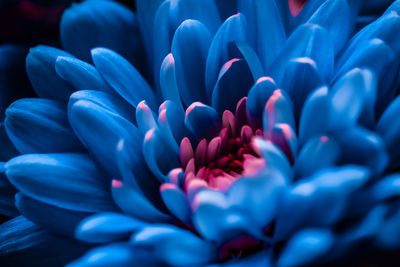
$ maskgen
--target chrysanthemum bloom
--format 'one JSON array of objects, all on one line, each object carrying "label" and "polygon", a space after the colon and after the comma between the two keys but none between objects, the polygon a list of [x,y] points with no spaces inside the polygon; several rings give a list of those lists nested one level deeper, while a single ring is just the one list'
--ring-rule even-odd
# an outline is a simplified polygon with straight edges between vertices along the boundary
[{"label": "chrysanthemum bloom", "polygon": [[[373,248],[378,263],[382,263],[388,252],[400,250],[399,176],[395,174],[399,164],[400,123],[396,117],[400,110],[400,100],[397,96],[400,46],[400,13],[400,1],[396,1],[376,20],[355,34],[354,29],[361,4],[356,1],[336,0],[303,2],[289,1],[278,5],[272,0],[238,1],[238,12],[222,22],[215,1],[182,0],[162,2],[137,1],[138,16],[110,1],[89,1],[74,6],[64,13],[61,25],[61,38],[65,51],[43,46],[32,49],[26,60],[29,79],[41,99],[26,99],[15,102],[7,109],[5,125],[8,135],[21,155],[5,163],[5,172],[9,180],[20,192],[16,197],[16,208],[28,219],[54,232],[94,244],[101,244],[69,266],[166,266],[193,266],[220,264],[247,266],[294,266],[371,260],[365,253]],[[6,233],[12,236],[13,229],[3,225]]]}]

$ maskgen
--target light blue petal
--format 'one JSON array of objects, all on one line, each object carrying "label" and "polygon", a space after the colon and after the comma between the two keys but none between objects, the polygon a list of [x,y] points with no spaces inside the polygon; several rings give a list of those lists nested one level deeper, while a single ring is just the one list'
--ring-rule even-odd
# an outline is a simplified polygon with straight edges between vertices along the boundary
[{"label": "light blue petal", "polygon": [[134,107],[136,107],[141,100],[146,100],[152,109],[156,109],[157,105],[157,100],[155,95],[151,88],[136,69],[127,60],[117,53],[107,48],[93,48],[91,51],[93,61],[97,69],[101,75],[111,87]]},{"label": "light blue petal", "polygon": [[303,266],[311,263],[315,260],[327,253],[334,244],[335,238],[333,234],[329,231],[320,229],[305,229],[298,233],[292,238],[284,249],[278,261],[277,266],[282,267],[286,267]]},{"label": "light blue petal", "polygon": [[134,218],[120,213],[99,213],[83,219],[76,228],[75,233],[76,238],[83,241],[94,243],[106,243],[128,238],[133,232],[143,227],[145,223]]},{"label": "light blue petal", "polygon": [[145,100],[142,100],[138,105],[136,109],[136,119],[138,127],[143,136],[144,135],[145,135],[147,131],[153,128],[157,128],[156,116],[154,112],[150,109]]},{"label": "light blue petal", "polygon": [[160,82],[161,94],[163,99],[172,101],[182,109],[182,102],[180,96],[176,79],[175,61],[173,56],[171,53],[167,55],[162,63],[160,70]]},{"label": "light blue petal", "polygon": [[238,10],[245,15],[248,20],[247,27],[249,42],[257,52],[263,65],[264,69],[268,69],[284,43],[286,39],[286,35],[285,32],[277,5],[274,0],[253,0],[249,1],[245,0],[240,0],[238,3]]},{"label": "light blue petal", "polygon": [[277,56],[267,73],[269,75],[276,80],[279,85],[281,81],[287,65],[292,59],[305,57],[309,58],[315,62],[317,71],[324,82],[328,82],[332,77],[334,65],[334,51],[332,43],[328,33],[325,29],[315,24],[308,23],[298,27],[294,33],[289,38],[280,51],[279,55]]},{"label": "light blue petal", "polygon": [[85,62],[75,58],[59,56],[56,61],[55,66],[56,73],[63,79],[69,83],[77,90],[85,90],[89,89],[92,90],[96,90],[108,92],[113,92],[113,90],[104,80],[100,75],[94,66]]},{"label": "light blue petal", "polygon": [[33,222],[40,226],[50,230],[56,233],[73,238],[74,234],[75,228],[81,220],[93,213],[86,212],[76,211],[67,209],[61,208],[51,205],[45,203],[26,196],[22,193],[18,193],[15,197],[15,204],[21,214]]},{"label": "light blue petal", "polygon": [[71,94],[75,91],[74,87],[58,76],[55,70],[55,64],[58,56],[71,57],[73,56],[59,49],[47,46],[38,46],[34,48],[31,48],[27,57],[26,58],[26,70],[31,84],[35,91],[40,97],[53,99],[59,101],[66,102]]},{"label": "light blue petal", "polygon": [[400,174],[393,174],[385,177],[374,185],[372,189],[372,197],[377,201],[383,201],[391,198],[398,197],[400,196]]},{"label": "light blue petal", "polygon": [[84,148],[76,137],[69,124],[65,106],[53,100],[31,98],[33,99],[22,99],[15,102],[7,108],[6,115],[5,126],[8,136],[20,153],[38,153],[75,152],[84,151]]},{"label": "light blue petal", "polygon": [[192,102],[199,101],[206,103],[206,99],[205,80],[204,76],[206,65],[206,60],[208,51],[211,41],[211,36],[209,31],[204,24],[195,20],[185,20],[176,31],[172,41],[171,51],[175,59],[176,75],[177,82],[180,94],[185,105],[189,106]]},{"label": "light blue petal", "polygon": [[169,264],[175,266],[188,266],[192,265],[197,266],[205,264],[216,259],[216,250],[212,244],[206,241],[201,239],[192,233],[181,229],[171,225],[155,225],[146,227],[137,233],[133,235],[131,241],[134,246],[152,249],[153,253]]},{"label": "light blue petal", "polygon": [[323,3],[314,13],[307,22],[319,25],[327,30],[334,45],[335,54],[339,53],[347,41],[347,40],[352,32],[354,19],[348,3],[346,0],[328,0]]},{"label": "light blue petal", "polygon": [[207,99],[211,99],[211,95],[215,85],[217,81],[219,72],[224,63],[230,60],[229,49],[228,44],[234,41],[245,41],[246,37],[246,22],[245,18],[242,14],[238,14],[230,17],[221,25],[214,37],[211,43],[208,54],[206,63],[205,80],[207,91]]},{"label": "light blue petal", "polygon": [[191,212],[189,206],[188,201],[185,194],[177,185],[169,183],[163,183],[160,188],[161,196],[165,204],[174,216],[184,223],[190,223],[191,219]]},{"label": "light blue petal", "polygon": [[135,64],[139,67],[143,60],[143,45],[141,39],[140,32],[135,14],[130,10],[117,2],[100,0],[95,2],[91,1],[87,1],[73,5],[64,11],[60,23],[60,36],[63,48],[73,54],[77,57],[87,62],[91,62],[90,52],[92,48],[99,47],[105,47],[115,51]]},{"label": "light blue petal", "polygon": [[390,155],[390,168],[394,169],[400,165],[400,161],[399,160],[400,156],[400,152],[398,148],[400,144],[400,120],[398,120],[398,115],[400,111],[400,97],[397,97],[390,105],[385,111],[379,120],[376,128],[376,132],[381,135],[386,145],[386,147]]},{"label": "light blue petal", "polygon": [[113,110],[109,110],[90,100],[80,100],[69,106],[68,114],[71,125],[75,133],[84,145],[105,170],[117,177],[119,176],[117,165],[115,158],[115,149],[120,139],[126,140],[133,144],[141,142],[141,135],[136,126],[121,116],[113,112]]},{"label": "light blue petal", "polygon": [[109,211],[115,210],[115,206],[111,198],[109,191],[108,179],[99,171],[89,156],[84,154],[65,153],[67,154],[32,154],[24,155],[14,158],[5,164],[6,174],[11,183],[25,195],[41,202],[61,208],[84,212]]},{"label": "light blue petal", "polygon": [[217,82],[213,90],[211,103],[213,107],[217,110],[218,114],[222,115],[225,110],[229,110],[234,112],[238,102],[241,99],[247,95],[251,87],[254,83],[253,77],[248,65],[243,59],[238,59],[236,58],[231,60],[224,64],[220,71]]},{"label": "light blue petal", "polygon": [[212,138],[216,136],[219,132],[221,128],[221,121],[219,116],[214,108],[203,104],[199,102],[195,102],[187,108],[186,113],[185,120],[185,124],[188,129],[200,140],[204,138]]}]

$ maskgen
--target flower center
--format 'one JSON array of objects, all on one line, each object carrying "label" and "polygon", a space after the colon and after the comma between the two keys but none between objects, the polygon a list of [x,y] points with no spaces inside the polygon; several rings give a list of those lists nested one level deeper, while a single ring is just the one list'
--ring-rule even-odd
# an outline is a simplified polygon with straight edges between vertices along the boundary
[{"label": "flower center", "polygon": [[[254,136],[261,137],[264,135],[262,130],[251,127],[246,115],[238,108],[235,115],[230,111],[226,110],[223,114],[222,119],[222,126],[219,134],[209,141],[202,139],[194,150],[189,138],[185,138],[181,141],[180,148],[180,159],[184,173],[184,184],[185,188],[193,181],[202,183],[212,189],[226,191],[233,182],[251,172],[254,167],[258,167],[264,163],[257,152],[252,145],[251,141]],[[245,102],[245,98],[237,104],[240,108],[241,102]]]}]

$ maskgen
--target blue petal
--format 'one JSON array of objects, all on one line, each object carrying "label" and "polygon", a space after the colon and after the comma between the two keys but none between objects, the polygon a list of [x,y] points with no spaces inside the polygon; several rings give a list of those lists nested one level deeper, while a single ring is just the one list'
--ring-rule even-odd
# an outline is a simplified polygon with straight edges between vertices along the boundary
[{"label": "blue petal", "polygon": [[105,92],[90,90],[83,90],[75,92],[71,96],[68,105],[70,109],[74,104],[80,100],[84,100],[92,102],[114,113],[123,117],[131,122],[136,123],[135,118],[135,109],[126,102],[121,98],[112,94]]},{"label": "blue petal", "polygon": [[64,102],[68,101],[69,95],[76,90],[71,85],[58,76],[55,70],[55,65],[56,61],[59,56],[72,57],[71,55],[59,49],[47,46],[38,46],[34,48],[31,48],[26,60],[26,70],[30,81],[36,93],[43,98],[48,98]]},{"label": "blue petal", "polygon": [[303,107],[300,119],[299,128],[299,140],[301,145],[314,136],[319,135],[323,135],[327,133],[328,123],[327,119],[330,114],[329,106],[328,87],[320,87],[311,94],[306,100]]},{"label": "blue petal", "polygon": [[387,176],[382,179],[375,184],[372,189],[372,194],[373,198],[377,201],[382,201],[396,197],[400,197],[400,174],[394,174]]},{"label": "blue petal", "polygon": [[139,249],[135,249],[127,242],[124,243],[115,243],[100,247],[97,247],[89,251],[82,257],[66,265],[66,267],[107,267],[111,266],[128,267],[132,266],[132,264],[143,266],[159,266],[160,262],[155,259],[153,255],[152,255],[147,251]]},{"label": "blue petal", "polygon": [[167,55],[162,63],[160,70],[160,82],[161,94],[163,99],[173,101],[177,105],[182,108],[182,102],[180,96],[176,79],[175,61],[173,56],[171,53]]},{"label": "blue petal", "polygon": [[56,61],[55,66],[56,73],[63,79],[69,83],[77,90],[86,90],[88,89],[93,90],[97,90],[109,92],[113,92],[113,90],[104,80],[100,75],[94,66],[85,62],[75,58],[59,56]]},{"label": "blue petal", "polygon": [[263,77],[258,79],[256,83],[253,85],[248,94],[247,101],[247,110],[249,118],[252,123],[252,125],[258,129],[262,129],[262,119],[264,112],[265,105],[276,89],[278,89],[275,83],[271,78],[267,77]]},{"label": "blue petal", "polygon": [[247,64],[252,74],[254,81],[258,80],[260,78],[264,75],[264,70],[262,65],[258,56],[251,46],[249,46],[246,42],[240,41],[237,41],[229,43],[229,52],[231,56],[231,58],[242,58]]},{"label": "blue petal", "polygon": [[367,169],[355,166],[348,166],[339,168],[322,170],[314,174],[311,178],[302,180],[291,189],[282,200],[276,223],[275,239],[281,240],[285,239],[298,229],[305,226],[310,227],[327,227],[338,221],[343,215],[351,194],[362,186],[369,178],[370,174]]},{"label": "blue petal", "polygon": [[107,48],[96,48],[91,50],[92,58],[97,69],[101,75],[111,87],[134,107],[136,107],[141,100],[146,100],[151,108],[154,109],[157,107],[157,100],[155,95],[151,88],[136,69],[127,60],[117,53]]},{"label": "blue petal", "polygon": [[311,92],[323,85],[323,81],[318,72],[317,66],[313,60],[309,58],[295,58],[289,61],[285,70],[283,78],[280,84],[281,88],[285,90],[289,95],[293,101],[294,111],[296,121],[298,121],[305,101]]},{"label": "blue petal", "polygon": [[221,128],[221,124],[219,116],[214,108],[203,104],[199,102],[195,102],[187,108],[186,112],[185,121],[186,126],[199,140],[205,138],[212,138],[216,136]]},{"label": "blue petal", "polygon": [[232,207],[241,211],[248,216],[251,227],[258,229],[264,229],[275,217],[278,211],[280,202],[287,185],[287,179],[278,172],[267,172],[261,171],[255,175],[257,177],[244,177],[233,183],[227,194],[228,200],[231,206]]},{"label": "blue petal", "polygon": [[210,262],[216,258],[216,251],[213,245],[210,243],[201,239],[192,233],[181,229],[171,225],[155,225],[146,227],[137,233],[133,235],[131,242],[136,247],[140,247],[152,249],[153,253],[169,264],[175,266],[187,266],[191,265],[198,266]]},{"label": "blue petal", "polygon": [[5,161],[13,157],[18,155],[19,153],[14,146],[8,136],[5,128],[4,123],[0,123],[0,148],[1,146],[0,153],[0,161]]},{"label": "blue petal", "polygon": [[101,106],[96,102],[88,100],[80,100],[69,106],[68,113],[71,125],[77,136],[93,156],[101,165],[105,169],[110,173],[117,177],[119,176],[117,165],[115,158],[115,149],[120,139],[129,140],[129,142],[135,144],[141,142],[141,135],[136,126],[121,116]]},{"label": "blue petal", "polygon": [[277,88],[269,98],[265,105],[263,115],[263,123],[264,133],[268,139],[271,132],[277,123],[281,123],[288,124],[292,129],[296,129],[293,111],[293,105],[291,101],[289,96],[283,91]]},{"label": "blue petal", "polygon": [[18,193],[15,197],[15,204],[22,215],[39,225],[54,232],[70,237],[74,237],[75,228],[81,220],[93,213],[76,211],[61,208],[38,201],[26,196],[22,193]]},{"label": "blue petal", "polygon": [[248,65],[243,59],[238,59],[236,58],[231,60],[224,64],[220,71],[217,82],[215,85],[212,95],[212,105],[220,115],[226,110],[234,112],[236,107],[239,100],[246,96],[251,87],[254,83],[253,77]]},{"label": "blue petal", "polygon": [[374,74],[370,71],[366,69],[353,69],[338,80],[333,86],[330,93],[331,101],[330,100],[331,109],[329,121],[331,129],[336,129],[345,128],[355,124],[365,109],[365,113],[370,114],[374,112],[373,106],[366,106],[367,95],[372,91],[372,94],[376,94],[376,82]]},{"label": "blue petal", "polygon": [[97,47],[105,47],[115,51],[136,64],[143,62],[143,47],[140,36],[140,33],[135,15],[132,11],[117,3],[112,1],[85,1],[85,2],[73,5],[64,11],[60,24],[60,35],[62,44],[65,49],[79,58],[90,63],[90,49]]},{"label": "blue petal", "polygon": [[317,171],[317,170],[335,165],[338,161],[341,154],[341,148],[338,142],[334,139],[327,136],[317,136],[310,139],[302,148],[296,161],[295,170],[295,174],[297,178],[307,177],[311,175]]},{"label": "blue petal", "polygon": [[386,147],[390,155],[390,168],[394,169],[400,165],[400,160],[399,162],[400,154],[400,150],[396,148],[400,147],[400,122],[398,119],[398,115],[400,111],[400,97],[398,96],[390,105],[385,111],[381,117],[376,127],[376,132],[381,135],[386,145]]},{"label": "blue petal", "polygon": [[190,223],[191,217],[191,212],[189,208],[188,201],[185,194],[177,185],[169,183],[163,183],[160,188],[161,196],[165,204],[170,211],[174,215],[181,221],[184,223]]},{"label": "blue petal", "polygon": [[335,240],[334,236],[331,232],[326,230],[312,229],[305,229],[298,233],[292,238],[284,249],[280,258],[279,258],[277,266],[282,267],[286,267],[303,266],[311,263],[315,260],[327,253],[333,245]]},{"label": "blue petal", "polygon": [[250,1],[244,0],[240,0],[238,3],[238,10],[244,14],[248,20],[247,29],[250,43],[257,52],[263,65],[264,69],[268,69],[284,43],[286,39],[286,35],[276,3],[272,0],[254,0]]},{"label": "blue petal", "polygon": [[20,153],[38,153],[61,152],[66,152],[83,151],[84,149],[80,142],[75,136],[69,125],[65,106],[53,100],[43,99],[22,99],[15,102],[7,109],[6,114],[5,126],[8,136]]},{"label": "blue petal", "polygon": [[0,215],[3,215],[9,217],[15,217],[19,215],[19,213],[15,206],[15,202],[14,197],[15,195],[18,191],[11,185],[6,176],[4,172],[5,172],[4,163],[0,161]]},{"label": "blue petal", "polygon": [[398,227],[400,223],[400,211],[397,210],[396,213],[389,218],[387,218],[384,224],[380,226],[379,230],[377,234],[377,242],[378,246],[386,250],[398,250],[400,247],[400,228]]},{"label": "blue petal", "polygon": [[93,212],[100,211],[115,210],[115,206],[112,201],[108,186],[107,179],[99,171],[88,155],[84,154],[34,154],[24,155],[14,158],[5,164],[6,174],[11,183],[24,194],[36,200],[61,208],[78,211]]},{"label": "blue petal", "polygon": [[143,227],[146,224],[136,219],[135,218],[118,213],[101,213],[88,217],[81,221],[77,227],[75,232],[76,238],[83,241],[97,243],[105,243],[127,238],[135,231]]},{"label": "blue petal", "polygon": [[227,18],[233,14],[235,14],[237,5],[237,0],[217,0],[216,3],[218,7],[220,15],[222,19]]},{"label": "blue petal", "polygon": [[[140,192],[136,189],[132,187],[128,184],[117,180],[113,180],[112,185],[112,195],[115,202],[122,211],[127,214],[145,221],[152,222],[160,222],[167,221],[171,218],[159,210]],[[134,203],[134,205],[131,204]]]},{"label": "blue petal", "polygon": [[274,61],[267,73],[276,80],[279,85],[281,82],[287,65],[292,59],[306,57],[314,61],[319,74],[324,82],[329,82],[333,73],[334,63],[334,53],[332,44],[327,31],[318,25],[308,23],[298,27],[294,33],[289,38]]},{"label": "blue petal", "polygon": [[211,40],[211,36],[209,30],[201,22],[193,20],[185,20],[176,31],[172,41],[171,51],[175,60],[177,84],[183,101],[186,106],[188,106],[195,101],[200,101],[206,103],[206,94],[204,77],[207,54]]},{"label": "blue petal", "polygon": [[64,238],[57,235],[53,235],[47,231],[37,226],[22,216],[18,216],[0,226],[0,260],[3,266],[63,266],[86,251],[88,246],[68,238]]},{"label": "blue petal", "polygon": [[162,133],[157,129],[150,129],[146,134],[143,143],[143,154],[145,158],[147,164],[153,173],[159,180],[161,182],[167,181],[167,176],[168,172],[174,168],[179,167],[180,165],[178,157],[178,154],[175,153],[173,149],[165,140]]},{"label": "blue petal", "polygon": [[339,142],[342,151],[339,163],[354,164],[362,165],[368,167],[374,175],[383,173],[388,165],[389,157],[383,140],[375,133],[359,127],[353,127],[347,130],[340,130],[333,133],[334,138]]},{"label": "blue petal", "polygon": [[352,17],[352,13],[350,9],[349,5],[346,0],[328,0],[319,7],[307,22],[319,25],[327,30],[334,45],[335,54],[339,53],[347,41],[352,31],[354,18]]},{"label": "blue petal", "polygon": [[154,112],[150,109],[145,100],[142,100],[138,105],[136,109],[136,119],[138,127],[143,136],[144,135],[145,135],[147,131],[153,128],[157,128],[156,116]]},{"label": "blue petal", "polygon": [[214,87],[217,80],[219,71],[225,62],[226,62],[230,59],[228,43],[235,41],[245,41],[246,37],[246,22],[245,18],[242,14],[238,14],[230,17],[221,25],[214,37],[211,43],[208,54],[206,64],[205,78],[207,91],[207,99],[210,99]]}]

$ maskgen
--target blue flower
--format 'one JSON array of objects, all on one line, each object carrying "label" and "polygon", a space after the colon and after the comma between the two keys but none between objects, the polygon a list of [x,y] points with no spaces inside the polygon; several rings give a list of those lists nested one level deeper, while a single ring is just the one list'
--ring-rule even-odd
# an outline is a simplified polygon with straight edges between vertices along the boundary
[{"label": "blue flower", "polygon": [[[21,154],[5,163],[4,171],[10,183],[17,188],[16,206],[24,217],[50,231],[98,246],[68,266],[128,266],[132,264],[158,266],[241,265],[300,266],[310,264],[350,264],[366,258],[365,251],[375,248],[378,263],[382,263],[386,252],[400,250],[399,176],[396,172],[399,167],[400,124],[395,116],[400,111],[399,82],[400,37],[393,33],[400,31],[400,1],[394,1],[379,18],[357,32],[357,16],[372,6],[345,0],[276,2],[272,0],[237,1],[237,9],[228,2],[180,0],[174,1],[137,1],[137,14],[111,1],[87,1],[65,10],[61,23],[61,39],[64,50],[46,46],[33,47],[25,60],[30,83],[41,98],[17,100],[6,110],[5,128],[10,139]],[[17,235],[22,230],[6,226],[6,235]],[[389,1],[373,1],[380,7]],[[235,15],[226,15],[232,10],[240,11]]]}]

